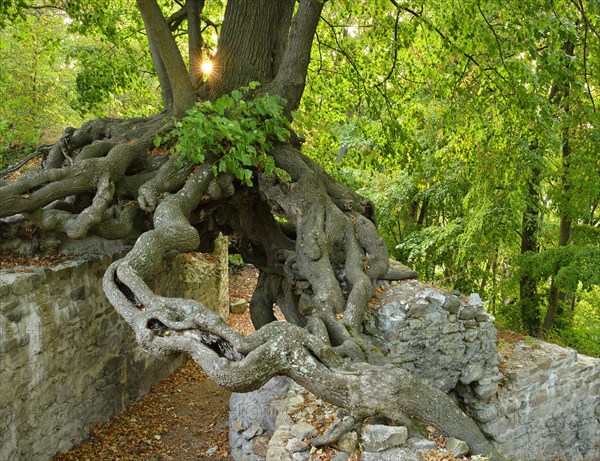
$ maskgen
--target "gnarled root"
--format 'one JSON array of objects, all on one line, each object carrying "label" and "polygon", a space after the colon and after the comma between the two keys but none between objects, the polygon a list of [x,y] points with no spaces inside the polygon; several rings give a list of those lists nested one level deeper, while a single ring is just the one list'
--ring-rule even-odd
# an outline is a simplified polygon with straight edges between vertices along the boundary
[{"label": "gnarled root", "polygon": [[[488,454],[493,451],[476,425],[442,392],[419,381],[405,371],[385,365],[385,357],[362,332],[363,316],[377,280],[408,275],[389,270],[387,250],[373,223],[373,207],[368,201],[330,179],[320,168],[289,145],[278,145],[272,153],[277,165],[291,175],[291,183],[257,172],[256,187],[248,188],[235,182],[229,173],[213,177],[211,155],[203,165],[178,169],[173,161],[146,155],[155,131],[164,127],[164,121],[148,121],[150,129],[140,128],[130,139],[116,133],[125,126],[104,121],[67,131],[48,156],[46,170],[0,187],[1,216],[27,212],[43,228],[63,230],[74,239],[92,232],[112,236],[143,231],[127,256],[111,265],[104,278],[104,289],[109,300],[134,330],[139,344],[154,354],[166,356],[182,351],[191,355],[217,383],[238,393],[256,389],[276,374],[287,376],[323,399],[347,410],[355,420],[380,415],[400,423],[414,417],[435,426],[443,433],[465,440],[474,452]],[[205,306],[195,301],[157,296],[148,285],[168,253],[196,251],[208,247],[219,231],[235,236],[240,253],[262,271],[257,289],[250,306],[258,331],[248,336],[239,334]],[[273,304],[279,305],[290,323],[274,321]],[[333,441],[341,431],[333,431],[314,443]],[[152,217],[142,228],[138,221]]]},{"label": "gnarled root", "polygon": [[[154,353],[163,355],[183,351],[191,355],[218,384],[237,392],[255,390],[275,375],[286,375],[318,396],[346,410],[358,421],[376,414],[401,423],[413,417],[433,425],[443,433],[465,440],[475,452],[489,454],[492,448],[475,424],[442,392],[416,379],[408,372],[383,364],[383,357],[361,333],[362,314],[372,293],[374,281],[387,273],[387,252],[377,236],[375,228],[358,210],[366,208],[351,194],[333,199],[313,168],[296,152],[281,148],[275,159],[293,176],[291,185],[260,176],[258,190],[239,191],[228,201],[228,207],[218,207],[218,194],[212,202],[209,186],[213,180],[209,163],[198,169],[179,192],[160,199],[154,215],[154,229],[142,235],[134,248],[124,259],[113,264],[104,279],[106,293],[119,312],[132,326],[141,345]],[[192,251],[198,247],[203,222],[236,234],[240,251],[261,269],[260,282],[250,307],[261,328],[249,336],[240,335],[202,304],[188,300],[158,297],[147,287],[145,280],[152,277],[167,251]],[[272,306],[276,301],[298,314],[295,323],[306,324],[306,329],[294,324],[273,321]],[[195,227],[189,222],[201,202],[206,218]],[[315,443],[334,441],[346,429],[345,425]],[[281,216],[285,222],[274,220],[273,214]]]},{"label": "gnarled root", "polygon": [[339,419],[334,420],[331,426],[327,428],[322,436],[315,437],[308,440],[309,444],[316,447],[326,446],[330,446],[336,443],[346,434],[356,428],[360,424],[351,415],[347,415]]}]

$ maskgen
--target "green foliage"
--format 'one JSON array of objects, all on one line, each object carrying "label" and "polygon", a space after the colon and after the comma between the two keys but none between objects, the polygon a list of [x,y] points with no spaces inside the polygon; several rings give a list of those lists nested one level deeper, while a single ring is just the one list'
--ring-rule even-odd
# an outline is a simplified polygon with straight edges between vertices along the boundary
[{"label": "green foliage", "polygon": [[71,57],[79,66],[75,84],[76,96],[70,100],[71,107],[82,115],[91,114],[98,116],[117,116],[121,117],[145,115],[152,114],[160,103],[158,96],[150,92],[153,82],[148,78],[147,74],[139,72],[139,66],[150,66],[140,51],[133,48],[123,47],[117,48],[101,43],[90,43],[86,45],[79,45],[71,50]]},{"label": "green foliage", "polygon": [[268,175],[275,173],[284,176],[284,172],[276,168],[273,158],[267,154],[276,141],[285,142],[290,134],[288,121],[283,114],[284,100],[280,97],[267,94],[251,98],[249,93],[258,87],[258,83],[253,82],[247,87],[241,88],[219,98],[214,102],[209,101],[199,102],[192,109],[188,110],[186,116],[175,123],[175,128],[165,138],[155,138],[155,146],[171,140],[178,140],[172,154],[195,164],[202,164],[208,155],[216,155],[219,159],[213,166],[213,173],[230,172],[247,185],[252,186],[253,169],[260,168]]},{"label": "green foliage", "polygon": [[5,27],[9,23],[17,20],[23,17],[23,9],[26,5],[26,2],[23,0],[4,0],[0,2],[0,28]]},{"label": "green foliage", "polygon": [[595,244],[573,245],[554,247],[538,253],[527,252],[516,258],[515,265],[517,269],[514,275],[528,274],[540,280],[549,279],[553,274],[555,266],[560,267],[554,279],[557,286],[566,292],[575,293],[578,289],[586,291],[600,286],[600,245],[597,241]]},{"label": "green foliage", "polygon": [[0,31],[0,61],[2,65],[0,72],[0,120],[4,120],[6,127],[0,130],[0,145],[4,147],[38,143],[57,137],[67,125],[81,123],[75,112],[69,108],[68,103],[72,96],[75,73],[65,56],[74,42],[66,37],[67,26],[64,22],[64,16],[42,11],[9,25]]},{"label": "green foliage", "polygon": [[229,265],[233,267],[240,268],[244,266],[245,264],[240,254],[229,254],[228,258],[229,264]]},{"label": "green foliage", "polygon": [[[393,256],[412,264],[425,279],[467,292],[479,291],[493,315],[513,327],[521,327],[520,278],[525,275],[534,278],[542,310],[548,301],[551,279],[561,292],[576,296],[575,313],[570,317],[561,309],[553,335],[572,346],[583,333],[576,320],[590,314],[579,310],[584,295],[598,288],[600,273],[598,262],[600,198],[598,152],[600,133],[598,80],[600,38],[594,31],[600,5],[596,2],[502,2],[495,0],[457,4],[443,1],[413,5],[376,0],[369,2],[344,1],[342,7],[326,10],[318,31],[305,97],[293,126],[306,140],[304,150],[340,179],[376,203],[379,228]],[[521,237],[525,215],[536,211],[540,252],[521,255]],[[571,237],[563,248],[557,245],[561,218],[572,223]],[[566,53],[568,42],[575,44],[573,54]],[[568,158],[563,158],[565,142],[569,147]]]},{"label": "green foliage", "polygon": [[600,357],[600,286],[596,285],[593,289],[585,291],[581,291],[577,293],[578,300],[574,309],[570,311],[572,319],[568,328],[561,329],[555,329],[555,334],[559,336],[565,344],[591,356]]}]

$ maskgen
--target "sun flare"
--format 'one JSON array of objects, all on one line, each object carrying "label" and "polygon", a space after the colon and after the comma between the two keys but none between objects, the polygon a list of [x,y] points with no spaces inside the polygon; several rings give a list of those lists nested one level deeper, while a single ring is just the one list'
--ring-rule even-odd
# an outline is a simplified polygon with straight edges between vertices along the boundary
[{"label": "sun flare", "polygon": [[212,61],[208,60],[206,60],[202,62],[201,66],[201,70],[204,75],[209,75],[212,73],[213,69],[213,65]]}]

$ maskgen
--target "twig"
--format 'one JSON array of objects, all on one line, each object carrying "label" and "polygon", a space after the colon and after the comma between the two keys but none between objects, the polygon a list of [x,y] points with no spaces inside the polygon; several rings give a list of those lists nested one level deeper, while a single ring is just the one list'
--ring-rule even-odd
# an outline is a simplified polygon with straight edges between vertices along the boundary
[{"label": "twig", "polygon": [[31,160],[37,156],[47,153],[52,146],[53,145],[41,145],[33,152],[26,157],[20,162],[12,166],[6,168],[0,171],[0,178],[2,178],[13,172],[18,170],[21,168]]}]

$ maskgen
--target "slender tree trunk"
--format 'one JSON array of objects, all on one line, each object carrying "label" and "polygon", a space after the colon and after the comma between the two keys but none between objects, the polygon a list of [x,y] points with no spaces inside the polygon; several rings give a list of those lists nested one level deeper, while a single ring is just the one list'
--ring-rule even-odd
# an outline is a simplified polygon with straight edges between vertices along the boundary
[{"label": "slender tree trunk", "polygon": [[428,207],[429,203],[429,200],[426,196],[423,200],[420,210],[418,218],[416,223],[418,227],[420,227],[424,225]]},{"label": "slender tree trunk", "polygon": [[[554,265],[553,270],[553,274],[551,283],[548,310],[543,325],[543,329],[547,332],[551,330],[557,317],[558,317],[563,313],[563,309],[561,307],[561,301],[566,301],[566,293],[560,292],[559,288],[555,283],[555,279],[560,269],[560,264],[557,260]],[[558,243],[559,247],[567,245],[571,234],[572,220],[567,216],[563,215],[560,219],[559,241]]]},{"label": "slender tree trunk", "polygon": [[[526,198],[526,208],[523,214],[521,232],[521,245],[520,254],[535,253],[539,253],[539,228],[540,190],[540,181],[541,171],[539,167],[534,167],[532,171],[532,175],[528,182],[528,188]],[[537,278],[528,273],[522,275],[519,280],[521,317],[525,330],[530,334],[536,334],[540,326],[540,308],[537,290]],[[530,146],[530,150],[537,150],[537,142]]]},{"label": "slender tree trunk", "polygon": [[494,250],[494,255],[492,264],[491,268],[492,274],[492,295],[489,299],[489,308],[492,314],[496,316],[496,297],[497,297],[496,293],[497,279],[498,257],[498,246]]},{"label": "slender tree trunk", "polygon": [[151,54],[159,82],[164,110],[168,112],[172,109],[173,103],[173,92],[167,72],[157,47],[152,36],[148,33],[148,41]]},{"label": "slender tree trunk", "polygon": [[[560,269],[560,262],[556,261],[553,266],[548,309],[543,325],[543,329],[545,333],[549,332],[552,328],[556,319],[561,313],[559,288],[556,284],[556,277]],[[571,147],[568,126],[563,129],[561,184],[562,182],[563,192],[567,196],[570,188],[568,176],[570,165],[570,161]],[[558,244],[559,247],[566,246],[570,238],[572,222],[567,207],[563,204],[559,207],[560,215],[560,222]],[[569,81],[565,81],[562,85],[557,98],[557,104],[565,102],[565,111],[568,115],[569,109],[569,104],[567,99],[569,95],[570,87]],[[571,41],[567,41],[564,47],[565,56],[574,57],[574,45]],[[571,67],[568,62],[566,68]]]},{"label": "slender tree trunk", "polygon": [[188,26],[188,42],[189,64],[189,71],[191,80],[194,87],[198,86],[202,80],[201,64],[203,59],[202,54],[202,49],[204,44],[201,33],[200,26],[200,15],[205,3],[204,0],[187,0]]}]

